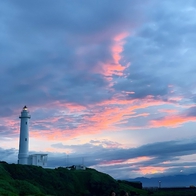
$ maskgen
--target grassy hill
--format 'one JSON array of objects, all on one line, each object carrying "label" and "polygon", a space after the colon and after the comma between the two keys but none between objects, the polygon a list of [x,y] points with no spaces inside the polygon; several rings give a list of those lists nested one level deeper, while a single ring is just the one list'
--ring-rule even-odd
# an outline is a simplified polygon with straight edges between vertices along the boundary
[{"label": "grassy hill", "polygon": [[25,165],[12,164],[8,164],[4,162],[0,162],[0,195],[12,196],[23,195],[41,195],[72,196],[92,196],[90,195],[99,196],[107,196],[111,190],[116,190],[114,191],[119,192],[122,190],[131,191],[135,191],[141,195],[145,195],[145,191],[140,189],[135,188],[132,186],[138,186],[138,184],[123,182],[125,181],[117,181],[107,174],[101,173],[93,169],[88,168],[85,170],[69,170],[60,167],[56,169],[44,169],[41,167]]}]

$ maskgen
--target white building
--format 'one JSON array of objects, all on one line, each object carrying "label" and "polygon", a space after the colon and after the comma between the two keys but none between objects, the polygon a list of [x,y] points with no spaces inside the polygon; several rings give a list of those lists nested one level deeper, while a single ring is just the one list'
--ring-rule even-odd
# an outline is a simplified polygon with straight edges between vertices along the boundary
[{"label": "white building", "polygon": [[31,154],[33,155],[29,155],[29,160],[28,158],[29,164],[29,165],[33,165],[46,167],[47,165],[47,154]]},{"label": "white building", "polygon": [[18,160],[18,164],[23,164],[41,166],[46,167],[47,165],[47,154],[35,154],[29,155],[29,120],[31,117],[29,114],[29,112],[26,106],[25,105],[21,113],[21,116],[18,117],[21,119],[20,128],[20,134],[19,149]]}]

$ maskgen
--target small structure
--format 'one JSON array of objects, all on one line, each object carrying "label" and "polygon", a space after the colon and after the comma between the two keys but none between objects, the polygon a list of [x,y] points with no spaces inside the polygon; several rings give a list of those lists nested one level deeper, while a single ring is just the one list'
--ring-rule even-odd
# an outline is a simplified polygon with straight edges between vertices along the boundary
[{"label": "small structure", "polygon": [[47,154],[35,154],[29,155],[29,120],[31,117],[29,114],[28,108],[25,106],[24,106],[20,116],[18,117],[21,119],[20,126],[20,134],[19,149],[18,160],[18,164],[34,165],[39,166],[46,167],[47,165]]},{"label": "small structure", "polygon": [[67,170],[86,170],[86,167],[83,165],[73,165],[65,168],[69,169]]},{"label": "small structure", "polygon": [[46,167],[47,165],[47,154],[31,154],[33,155],[29,155],[29,160],[28,161],[29,165],[33,165]]},{"label": "small structure", "polygon": [[86,167],[83,165],[75,165],[75,169],[78,170],[86,170]]}]

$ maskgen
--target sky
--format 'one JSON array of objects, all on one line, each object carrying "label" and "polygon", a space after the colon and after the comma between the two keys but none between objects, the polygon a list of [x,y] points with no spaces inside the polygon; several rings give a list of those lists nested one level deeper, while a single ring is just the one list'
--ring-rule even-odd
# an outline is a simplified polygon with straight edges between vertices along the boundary
[{"label": "sky", "polygon": [[196,57],[196,0],[145,0],[96,0],[41,0],[7,0],[0,2],[0,123],[0,160],[10,163],[17,163],[19,140],[20,121],[19,117],[23,107],[27,106],[31,116],[29,128],[30,132],[30,153],[48,153],[48,167],[68,166],[75,164],[84,164],[89,167],[108,174],[117,179],[124,179],[144,176],[149,177],[196,173],[196,167]]}]

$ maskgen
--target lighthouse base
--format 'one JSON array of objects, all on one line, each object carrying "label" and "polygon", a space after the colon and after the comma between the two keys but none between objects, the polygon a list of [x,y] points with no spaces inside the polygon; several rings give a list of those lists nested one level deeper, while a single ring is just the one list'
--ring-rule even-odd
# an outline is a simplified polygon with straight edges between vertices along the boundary
[{"label": "lighthouse base", "polygon": [[18,162],[18,164],[28,165],[32,165],[46,167],[47,165],[47,156],[49,155],[45,154],[31,154],[33,155],[29,155],[28,157],[19,157]]},{"label": "lighthouse base", "polygon": [[23,157],[18,159],[18,164],[20,164],[27,165],[29,161],[28,162],[28,157]]}]

